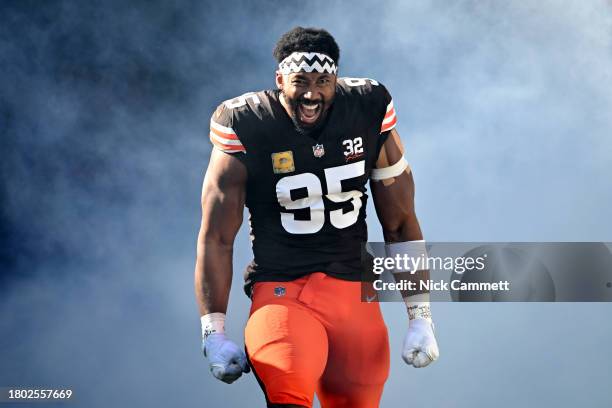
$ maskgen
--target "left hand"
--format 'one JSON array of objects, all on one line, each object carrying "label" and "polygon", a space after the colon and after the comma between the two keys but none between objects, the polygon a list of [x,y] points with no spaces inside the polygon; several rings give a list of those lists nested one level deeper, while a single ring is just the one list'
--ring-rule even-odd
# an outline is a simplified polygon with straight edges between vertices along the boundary
[{"label": "left hand", "polygon": [[403,344],[402,357],[406,363],[417,368],[425,367],[435,360],[439,357],[439,351],[436,339],[434,333],[433,323],[426,319],[421,318],[417,318],[409,321],[409,327]]},{"label": "left hand", "polygon": [[214,333],[209,335],[203,341],[203,351],[205,356],[209,361],[210,370],[214,377],[226,383],[230,384],[236,380],[244,373],[248,373],[250,370],[244,351],[233,342],[225,337],[225,333]]}]

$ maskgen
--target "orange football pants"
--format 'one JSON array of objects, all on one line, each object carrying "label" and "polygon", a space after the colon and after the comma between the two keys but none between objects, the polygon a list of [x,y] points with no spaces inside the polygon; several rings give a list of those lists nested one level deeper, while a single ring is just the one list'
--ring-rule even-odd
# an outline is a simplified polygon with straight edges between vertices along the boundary
[{"label": "orange football pants", "polygon": [[291,404],[311,408],[315,391],[323,408],[377,408],[389,370],[389,349],[387,329],[382,317],[378,302],[361,302],[361,283],[342,280],[317,272],[290,282],[259,282],[254,285],[250,315],[245,330],[245,345],[250,364],[265,395],[268,406],[273,408],[277,404]]}]

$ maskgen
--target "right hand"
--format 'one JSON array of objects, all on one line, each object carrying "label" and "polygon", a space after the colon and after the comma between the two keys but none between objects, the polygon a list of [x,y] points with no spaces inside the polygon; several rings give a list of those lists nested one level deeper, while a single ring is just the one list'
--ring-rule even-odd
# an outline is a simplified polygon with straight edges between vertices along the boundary
[{"label": "right hand", "polygon": [[417,368],[425,367],[435,360],[439,357],[439,351],[436,339],[435,339],[433,323],[429,319],[417,318],[410,321],[408,331],[403,342],[402,357],[406,363]]},{"label": "right hand", "polygon": [[214,377],[226,383],[230,384],[240,377],[244,371],[244,373],[250,372],[250,368],[247,362],[246,356],[243,350],[230,340],[226,338],[225,333],[213,333],[204,338],[202,347],[205,357],[208,357],[210,370]]}]

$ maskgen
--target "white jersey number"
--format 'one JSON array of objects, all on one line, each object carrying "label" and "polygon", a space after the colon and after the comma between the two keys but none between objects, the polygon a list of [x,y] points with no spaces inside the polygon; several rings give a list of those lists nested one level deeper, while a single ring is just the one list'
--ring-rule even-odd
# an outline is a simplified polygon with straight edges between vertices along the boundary
[{"label": "white jersey number", "polygon": [[[296,220],[294,214],[289,212],[281,212],[281,223],[287,232],[294,234],[309,234],[318,232],[324,225],[325,221],[322,185],[318,177],[312,173],[305,173],[297,175],[288,176],[279,180],[276,186],[276,191],[279,204],[284,208],[288,210],[303,209],[308,208],[310,212],[310,220]],[[363,193],[357,190],[342,192],[342,181],[361,176],[365,174],[365,160],[353,163],[324,169],[326,186],[328,191],[327,198],[336,203],[351,201],[353,209],[345,213],[341,209],[330,211],[330,221],[333,226],[339,229],[347,228],[356,222],[362,205],[361,197]],[[308,195],[304,198],[291,200],[291,191],[305,188]]]},{"label": "white jersey number", "polygon": [[247,104],[247,99],[251,99],[254,104],[262,103],[256,93],[252,92],[248,92],[235,98],[230,100],[224,101],[225,106],[230,109],[238,108]]},{"label": "white jersey number", "polygon": [[362,137],[358,137],[354,139],[348,139],[344,140],[342,144],[345,148],[344,155],[346,156],[350,156],[354,154],[362,154],[363,152],[363,146]]},{"label": "white jersey number", "polygon": [[379,84],[377,81],[369,78],[354,78],[347,77],[343,78],[346,85],[351,86],[364,86],[366,83],[366,81],[370,82],[372,86],[378,86]]}]

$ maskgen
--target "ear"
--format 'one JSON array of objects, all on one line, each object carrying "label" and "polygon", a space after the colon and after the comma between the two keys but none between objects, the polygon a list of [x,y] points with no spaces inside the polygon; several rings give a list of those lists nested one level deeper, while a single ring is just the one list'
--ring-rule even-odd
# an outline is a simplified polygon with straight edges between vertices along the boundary
[{"label": "ear", "polygon": [[282,73],[279,72],[281,71],[276,71],[275,81],[276,83],[277,88],[282,89],[283,89],[283,84],[284,84],[283,80],[284,80]]}]

